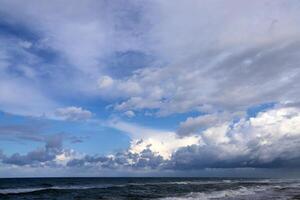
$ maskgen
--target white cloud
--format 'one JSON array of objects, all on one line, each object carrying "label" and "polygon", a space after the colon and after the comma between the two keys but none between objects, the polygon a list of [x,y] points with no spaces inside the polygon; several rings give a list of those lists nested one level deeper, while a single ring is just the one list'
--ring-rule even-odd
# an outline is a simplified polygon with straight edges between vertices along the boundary
[{"label": "white cloud", "polygon": [[127,110],[124,114],[125,116],[130,117],[130,118],[135,116],[135,113],[133,111],[129,110],[128,112]]},{"label": "white cloud", "polygon": [[[114,107],[120,111],[133,110],[153,109],[158,110],[158,115],[165,115],[190,111],[206,111],[215,112],[223,109],[232,111],[243,110],[250,106],[266,102],[297,101],[299,92],[299,86],[298,81],[300,74],[298,67],[300,50],[299,40],[300,30],[297,24],[299,23],[298,2],[292,0],[288,5],[283,1],[271,1],[265,0],[248,3],[237,1],[226,2],[222,1],[193,1],[186,2],[178,1],[174,3],[155,1],[152,11],[144,13],[157,17],[149,18],[153,25],[147,35],[153,41],[149,46],[157,57],[164,63],[137,70],[132,76],[115,80],[114,97],[125,99]],[[211,23],[206,23],[209,18]]]},{"label": "white cloud", "polygon": [[119,121],[114,121],[116,122],[111,122],[110,126],[125,132],[129,134],[132,140],[131,145],[128,152],[136,153],[140,153],[144,150],[148,148],[153,152],[161,156],[166,159],[170,159],[171,156],[178,148],[188,146],[188,145],[199,144],[199,140],[198,136],[190,136],[183,138],[177,137],[176,133],[171,131],[159,130],[149,128],[140,126],[137,125]]},{"label": "white cloud", "polygon": [[86,120],[92,117],[92,113],[91,112],[80,107],[75,107],[74,106],[70,107],[60,108],[56,109],[55,114],[58,117],[60,117],[66,120],[77,121],[82,120]]},{"label": "white cloud", "polygon": [[[167,131],[151,129],[119,121],[111,122],[110,126],[130,134],[132,141],[128,151],[118,153],[114,155],[105,157],[98,156],[75,160],[69,162],[67,166],[83,166],[86,164],[93,166],[100,166],[114,169],[118,168],[125,169],[131,168],[132,169],[140,168],[144,169],[175,170],[198,170],[210,168],[292,168],[300,167],[300,155],[299,151],[300,145],[300,109],[293,107],[278,107],[259,113],[256,117],[250,118],[243,118],[238,122],[226,121],[217,125],[213,125],[204,130],[182,138],[176,137],[176,133]],[[147,135],[136,134],[145,132]]]},{"label": "white cloud", "polygon": [[[114,108],[128,116],[132,116],[138,110],[164,115],[194,111],[204,111],[207,115],[188,119],[181,123],[177,132],[152,129],[122,122],[112,122],[110,126],[129,133],[133,140],[130,151],[139,153],[148,148],[169,160],[196,162],[200,166],[214,166],[216,162],[225,161],[232,165],[233,161],[246,166],[273,162],[277,159],[292,159],[298,157],[299,143],[299,106],[297,102],[300,97],[300,68],[300,28],[299,1],[286,1],[256,0],[249,2],[237,0],[227,1],[206,0],[202,1],[151,1],[151,3],[132,1],[124,3],[117,1],[76,1],[71,3],[67,1],[31,1],[24,3],[8,0],[1,1],[0,12],[12,26],[20,24],[36,38],[31,41],[1,36],[0,43],[4,48],[0,50],[0,109],[11,113],[38,116],[50,113],[57,108],[56,115],[66,120],[81,120],[88,119],[92,116],[91,112],[80,107],[59,108],[59,104],[50,97],[84,93],[89,97],[115,98]],[[115,76],[106,60],[117,52],[137,51],[153,56],[156,60],[148,66],[144,66],[121,77]],[[277,108],[261,113],[257,117],[249,119],[241,116],[241,121],[234,124],[231,119],[236,111],[244,111],[251,106],[267,102],[288,102],[295,107]],[[58,57],[50,66],[51,59],[39,57],[44,51]],[[65,9],[60,4],[70,4],[72,9]],[[14,55],[19,55],[23,59],[16,59]],[[123,64],[118,70],[122,71]]]},{"label": "white cloud", "polygon": [[113,85],[114,81],[110,76],[105,76],[101,77],[98,81],[98,85],[100,89],[102,89],[109,88]]},{"label": "white cloud", "polygon": [[[299,90],[298,81],[300,74],[298,67],[299,61],[299,22],[298,1],[283,1],[257,0],[249,2],[231,1],[194,1],[175,1],[175,3],[157,1],[145,2],[130,1],[130,3],[97,1],[73,2],[71,11],[60,8],[61,2],[57,1],[21,4],[16,1],[2,1],[1,12],[13,22],[24,24],[30,30],[40,37],[37,41],[31,42],[34,46],[57,53],[69,65],[53,72],[49,69],[51,75],[62,82],[67,79],[70,86],[60,90],[67,93],[75,90],[88,95],[100,95],[104,98],[116,97],[118,104],[114,107],[119,111],[151,109],[158,110],[158,115],[167,115],[173,113],[179,113],[195,110],[215,112],[221,109],[230,110],[242,110],[252,105],[268,102],[293,101],[298,99]],[[118,52],[127,52],[136,51],[153,56],[156,60],[147,67],[140,68],[126,76],[114,77],[109,65],[105,61]],[[70,77],[59,70],[75,72]],[[115,70],[122,72],[125,66],[121,66]],[[34,75],[29,70],[23,69],[30,76]],[[30,46],[27,40],[22,47]],[[60,89],[61,84],[54,85],[56,89]],[[59,67],[66,64],[56,63]]]},{"label": "white cloud", "polygon": [[[186,169],[217,168],[262,167],[270,168],[283,167],[294,167],[300,165],[300,155],[298,150],[300,147],[300,109],[295,107],[274,107],[276,108],[261,112],[255,117],[250,118],[242,117],[239,122],[232,123],[231,118],[215,124],[209,124],[206,129],[191,130],[188,126],[186,131],[187,136],[179,138],[174,132],[155,130],[123,122],[113,122],[112,127],[129,133],[132,139],[131,145],[128,151],[134,154],[140,154],[148,149],[157,155],[161,155],[164,159],[162,165],[167,168],[176,169]],[[202,121],[198,125],[200,129],[203,125]],[[144,135],[136,133],[146,133]]]},{"label": "white cloud", "polygon": [[237,123],[233,124],[229,121],[222,124],[210,127],[202,132],[198,132],[201,136],[202,144],[194,146],[194,148],[183,148],[177,151],[173,156],[174,161],[181,163],[184,167],[189,168],[189,164],[195,167],[251,167],[286,167],[290,165],[289,161],[295,159],[300,159],[300,154],[297,152],[300,147],[300,108],[291,107],[289,108],[276,108],[260,113],[256,117],[248,119],[243,118]]},{"label": "white cloud", "polygon": [[73,159],[76,159],[84,157],[83,155],[79,153],[72,149],[67,149],[69,150],[64,149],[59,153],[61,154],[57,154],[54,160],[55,160],[56,163],[60,165],[64,165],[64,167],[67,163],[68,162]]},{"label": "white cloud", "polygon": [[58,106],[58,103],[48,98],[42,93],[37,89],[33,87],[25,81],[13,79],[8,79],[3,77],[0,81],[0,110],[10,113],[21,115],[36,116],[50,116],[53,109]]}]

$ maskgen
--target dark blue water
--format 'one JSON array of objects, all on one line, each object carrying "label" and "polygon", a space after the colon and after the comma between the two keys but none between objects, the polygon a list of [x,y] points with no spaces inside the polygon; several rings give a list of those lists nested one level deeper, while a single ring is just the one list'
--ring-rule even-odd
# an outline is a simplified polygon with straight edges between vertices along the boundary
[{"label": "dark blue water", "polygon": [[192,199],[284,199],[300,199],[300,181],[296,180],[262,179],[238,179],[206,178],[21,178],[19,179],[0,179],[0,199],[17,200],[33,199],[82,200],[109,199]]}]

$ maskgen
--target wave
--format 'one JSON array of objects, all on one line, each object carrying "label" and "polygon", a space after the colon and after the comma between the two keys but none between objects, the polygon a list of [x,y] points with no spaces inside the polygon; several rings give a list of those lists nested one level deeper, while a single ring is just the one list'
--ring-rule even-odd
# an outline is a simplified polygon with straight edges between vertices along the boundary
[{"label": "wave", "polygon": [[[250,195],[257,192],[270,188],[279,191],[279,190],[300,188],[299,182],[296,183],[292,181],[285,182],[281,180],[275,181],[274,180],[274,184],[271,180],[236,180],[224,179],[226,180],[209,180],[201,181],[197,180],[175,181],[165,181],[167,182],[159,181],[155,182],[133,183],[123,183],[118,184],[112,183],[104,183],[81,185],[60,185],[62,186],[47,184],[42,184],[36,187],[8,188],[4,189],[0,189],[0,195],[11,195],[22,194],[48,192],[52,192],[58,190],[66,192],[62,190],[76,190],[99,189],[110,189],[123,188],[130,187],[132,190],[132,186],[136,186],[143,190],[145,188],[154,186],[163,188],[165,186],[169,188],[174,188],[174,192],[175,191],[186,185],[184,188],[188,188],[188,185],[195,185],[199,185],[198,190],[188,194],[184,196],[180,197],[166,197],[165,200],[195,199],[210,199],[225,198],[232,197],[240,195]],[[210,185],[209,187],[203,186],[203,189],[201,185]],[[216,189],[218,190],[219,191],[210,191]],[[224,186],[223,190],[219,190]],[[265,184],[271,182],[273,183]],[[216,185],[216,188],[213,186]],[[144,186],[146,187],[139,187]]]},{"label": "wave", "polygon": [[232,198],[240,196],[247,196],[256,194],[258,192],[263,191],[267,189],[267,187],[260,187],[256,186],[258,187],[245,188],[247,187],[241,187],[238,189],[233,190],[233,189],[224,190],[220,191],[208,192],[193,192],[188,194],[184,196],[178,197],[169,197],[161,198],[161,200],[193,200],[197,199],[206,200],[215,199]]},{"label": "wave", "polygon": [[80,190],[93,189],[97,189],[113,187],[113,185],[98,185],[94,186],[88,185],[80,185],[76,186],[54,186],[48,187],[30,188],[16,188],[4,189],[0,189],[0,194],[4,195],[15,194],[22,194],[26,193],[39,192],[49,190]]},{"label": "wave", "polygon": [[12,189],[0,189],[0,194],[14,194],[25,193],[29,193],[37,191],[41,191],[46,189],[48,188],[16,188]]}]

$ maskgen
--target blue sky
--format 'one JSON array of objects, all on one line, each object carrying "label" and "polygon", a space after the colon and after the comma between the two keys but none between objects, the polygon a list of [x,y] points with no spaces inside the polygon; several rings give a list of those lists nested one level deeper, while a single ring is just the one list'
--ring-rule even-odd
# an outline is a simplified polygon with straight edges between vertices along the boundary
[{"label": "blue sky", "polygon": [[70,176],[139,175],[201,175],[212,169],[216,176],[229,169],[233,173],[249,169],[270,171],[275,170],[297,169],[300,165],[299,145],[300,137],[299,79],[300,31],[299,2],[294,0],[282,1],[260,0],[248,2],[235,0],[225,1],[94,1],[34,1],[1,0],[0,5],[0,176]]}]

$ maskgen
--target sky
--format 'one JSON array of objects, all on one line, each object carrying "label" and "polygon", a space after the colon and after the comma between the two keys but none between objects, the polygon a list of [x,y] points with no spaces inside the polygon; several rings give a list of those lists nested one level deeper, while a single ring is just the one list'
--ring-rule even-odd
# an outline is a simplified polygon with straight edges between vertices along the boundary
[{"label": "sky", "polygon": [[186,0],[150,0],[84,0],[30,0],[26,1],[10,0],[0,0],[0,177],[71,176],[280,176],[300,176],[300,60],[300,0]]}]

